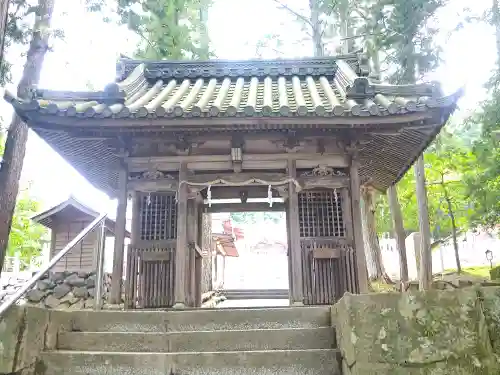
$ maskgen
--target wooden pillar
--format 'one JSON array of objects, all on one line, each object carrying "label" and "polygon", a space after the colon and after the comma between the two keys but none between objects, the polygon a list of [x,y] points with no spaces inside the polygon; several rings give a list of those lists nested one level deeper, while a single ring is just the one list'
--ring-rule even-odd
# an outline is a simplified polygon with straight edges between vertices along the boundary
[{"label": "wooden pillar", "polygon": [[361,208],[361,199],[360,192],[361,186],[359,172],[359,162],[354,157],[351,162],[350,171],[351,200],[352,208],[352,217],[353,227],[354,243],[356,258],[356,265],[358,284],[360,293],[368,293],[368,280],[366,258],[364,248],[362,225]]},{"label": "wooden pillar", "polygon": [[[194,298],[195,296],[194,305],[196,307],[201,307],[202,301],[202,279],[203,257],[197,254],[195,260],[195,281]],[[195,235],[196,241],[199,247],[204,251],[203,244],[203,200],[200,195],[200,199],[197,199],[196,204],[196,208],[197,224],[195,228]]]},{"label": "wooden pillar", "polygon": [[291,247],[290,226],[290,212],[288,208],[286,210],[286,220],[287,242],[287,250],[288,270],[288,274],[289,296],[289,301],[290,305],[292,305],[294,301],[293,300],[293,296],[294,296],[293,292],[294,288],[293,281],[293,272],[291,258],[291,251],[292,245]]},{"label": "wooden pillar", "polygon": [[408,273],[408,266],[406,249],[405,240],[405,233],[401,208],[398,198],[397,189],[395,185],[389,187],[387,192],[393,225],[394,233],[396,239],[398,252],[399,252],[400,268],[400,280],[403,286],[402,291],[407,283],[409,278]]},{"label": "wooden pillar", "polygon": [[426,188],[424,158],[422,153],[415,163],[416,190],[418,210],[420,237],[421,238],[420,255],[419,286],[420,290],[427,290],[431,288],[432,282],[432,258],[430,238],[431,236],[428,209],[427,192]]},{"label": "wooden pillar", "polygon": [[[302,252],[300,240],[300,232],[298,206],[298,194],[296,186],[294,182],[289,182],[288,214],[289,218],[290,244],[291,275],[292,279],[291,283],[292,287],[292,305],[300,306],[304,304],[303,287],[302,256]],[[296,167],[295,160],[288,160],[288,174],[290,179],[296,179]]]},{"label": "wooden pillar", "polygon": [[195,306],[195,266],[196,252],[195,248],[196,240],[196,230],[195,230],[197,223],[196,207],[196,203],[194,199],[189,199],[187,209],[187,227],[188,245],[186,281],[186,288],[187,302],[188,306],[193,307]]},{"label": "wooden pillar", "polygon": [[110,304],[120,304],[121,302],[124,258],[124,244],[126,228],[127,195],[128,169],[124,166],[123,166],[119,171],[119,189],[117,197],[118,202],[117,206],[116,219],[114,233],[114,244],[113,267],[110,292]]},{"label": "wooden pillar", "polygon": [[131,255],[131,249],[136,245],[140,235],[140,203],[137,191],[133,191],[131,203],[132,205],[132,212],[131,233],[129,250],[127,260],[127,269],[125,283],[125,304],[124,308],[127,309],[135,308],[136,306],[137,270],[135,266],[135,262]]},{"label": "wooden pillar", "polygon": [[203,259],[200,255],[196,255],[194,268],[195,266],[194,273],[195,277],[194,278],[195,282],[194,289],[194,307],[201,307],[202,301],[202,290],[201,286],[202,276],[202,265]]},{"label": "wooden pillar", "polygon": [[187,164],[183,162],[180,166],[179,173],[179,190],[178,197],[177,220],[177,237],[175,253],[175,264],[174,307],[182,309],[186,306],[186,298],[185,287],[187,263],[187,253],[188,249],[187,236],[187,214],[188,192],[188,188],[186,184],[181,182],[186,180],[187,168]]}]

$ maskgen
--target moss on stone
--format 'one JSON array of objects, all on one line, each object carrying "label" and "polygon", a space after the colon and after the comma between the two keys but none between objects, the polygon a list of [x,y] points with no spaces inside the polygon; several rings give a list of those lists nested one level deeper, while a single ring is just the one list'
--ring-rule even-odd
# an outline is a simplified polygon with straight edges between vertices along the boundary
[{"label": "moss on stone", "polygon": [[[493,351],[500,352],[500,289],[496,288],[497,292],[490,291],[491,301],[487,303],[480,298],[482,294],[476,287],[449,291],[439,291],[415,292],[408,294],[393,293],[360,295],[345,295],[334,308],[334,314],[339,344],[346,367],[352,369],[349,374],[365,375],[373,373],[442,375],[455,374],[498,374],[497,361]],[[488,306],[494,311],[488,319],[483,312],[483,305]],[[392,371],[369,372],[378,366],[386,367]],[[498,343],[491,344],[490,337],[493,330],[498,338]]]}]

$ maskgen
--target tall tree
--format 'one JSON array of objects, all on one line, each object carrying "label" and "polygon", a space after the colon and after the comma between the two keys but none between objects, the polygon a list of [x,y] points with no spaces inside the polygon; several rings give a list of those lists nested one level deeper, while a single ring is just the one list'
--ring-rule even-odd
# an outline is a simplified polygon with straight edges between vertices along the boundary
[{"label": "tall tree", "polygon": [[467,120],[467,129],[481,129],[480,136],[473,143],[472,151],[476,159],[477,163],[467,178],[468,194],[473,209],[470,217],[471,225],[480,226],[491,229],[497,226],[500,221],[500,141],[499,137],[500,127],[500,11],[499,0],[492,0],[491,6],[486,15],[486,19],[495,29],[496,68],[493,75],[487,86],[490,92],[490,96],[472,116]]},{"label": "tall tree", "polygon": [[375,200],[376,193],[371,187],[362,187],[361,195],[362,197],[362,220],[364,244],[369,278],[372,280],[383,280],[387,282],[392,282],[390,278],[387,274],[383,263],[382,254],[377,233]]},{"label": "tall tree", "polygon": [[86,0],[87,7],[93,11],[101,11],[106,14],[105,19],[109,20],[114,17],[109,17],[110,9],[115,5],[119,24],[125,25],[133,32],[140,37],[140,42],[135,56],[139,58],[158,60],[165,59],[175,60],[192,59],[208,59],[211,55],[209,47],[209,40],[207,26],[208,10],[211,4],[211,0]]},{"label": "tall tree", "polygon": [[[19,183],[25,154],[28,135],[27,125],[18,116],[14,114],[7,133],[3,158],[0,171],[0,266],[2,266],[6,255],[14,211],[19,188]],[[49,47],[48,43],[51,32],[50,27],[54,4],[54,0],[39,0],[36,9],[36,15],[22,77],[18,86],[17,94],[21,98],[27,98],[31,88],[39,82],[42,67],[46,53]]]},{"label": "tall tree", "polygon": [[9,0],[0,0],[0,64],[1,64],[3,60],[4,48],[6,33],[7,21],[8,18]]}]

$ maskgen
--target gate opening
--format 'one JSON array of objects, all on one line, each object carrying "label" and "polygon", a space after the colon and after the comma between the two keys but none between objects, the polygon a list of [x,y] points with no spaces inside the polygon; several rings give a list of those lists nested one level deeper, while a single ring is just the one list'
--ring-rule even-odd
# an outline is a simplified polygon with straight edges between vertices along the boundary
[{"label": "gate opening", "polygon": [[238,199],[211,200],[210,205],[214,254],[212,264],[213,287],[226,299],[216,306],[222,308],[245,307],[289,306],[289,274],[288,241],[286,215],[283,200],[279,198],[264,199],[250,198],[244,202]]}]

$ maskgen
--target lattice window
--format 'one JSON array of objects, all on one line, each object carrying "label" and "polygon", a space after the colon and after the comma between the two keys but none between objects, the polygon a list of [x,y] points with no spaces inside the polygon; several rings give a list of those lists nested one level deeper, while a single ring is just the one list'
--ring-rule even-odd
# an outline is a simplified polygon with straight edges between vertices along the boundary
[{"label": "lattice window", "polygon": [[342,198],[340,192],[336,190],[312,190],[298,193],[299,205],[299,215],[300,237],[345,237],[345,229],[342,210]]},{"label": "lattice window", "polygon": [[177,205],[175,199],[175,193],[156,193],[152,194],[146,194],[140,197],[140,217],[139,221],[140,235],[141,240],[151,241],[170,240],[176,238],[177,226]]}]

